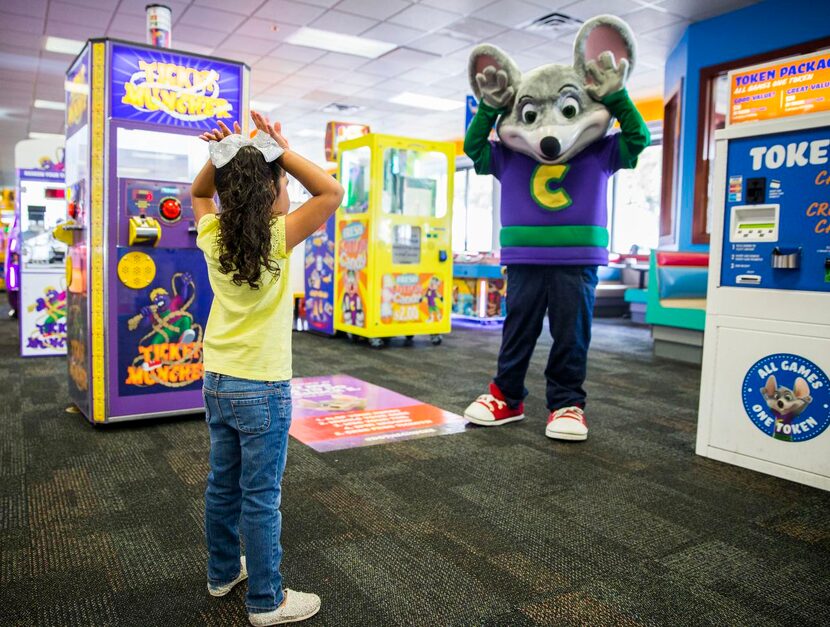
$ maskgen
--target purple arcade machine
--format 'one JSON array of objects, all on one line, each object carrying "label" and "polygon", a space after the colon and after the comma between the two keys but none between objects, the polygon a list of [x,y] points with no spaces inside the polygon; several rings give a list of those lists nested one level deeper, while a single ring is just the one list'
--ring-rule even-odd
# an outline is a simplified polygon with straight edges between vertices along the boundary
[{"label": "purple arcade machine", "polygon": [[246,123],[249,68],[241,63],[107,39],[90,40],[67,72],[67,118],[66,173],[70,239],[67,300],[69,389],[73,401],[93,424],[202,411],[202,342],[212,297],[202,253],[196,248],[196,228],[189,196],[190,183],[207,158],[207,150],[197,133],[216,126],[218,121]]}]

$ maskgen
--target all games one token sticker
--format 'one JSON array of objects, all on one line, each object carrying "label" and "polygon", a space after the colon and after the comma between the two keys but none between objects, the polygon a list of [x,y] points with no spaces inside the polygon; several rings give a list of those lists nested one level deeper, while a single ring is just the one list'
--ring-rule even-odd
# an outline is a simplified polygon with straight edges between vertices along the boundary
[{"label": "all games one token sticker", "polygon": [[830,423],[830,380],[825,372],[810,360],[796,354],[778,353],[763,357],[751,367],[745,376],[742,388],[742,398],[745,411],[755,426],[767,435],[781,441],[790,442],[800,442],[812,439],[823,433]]}]

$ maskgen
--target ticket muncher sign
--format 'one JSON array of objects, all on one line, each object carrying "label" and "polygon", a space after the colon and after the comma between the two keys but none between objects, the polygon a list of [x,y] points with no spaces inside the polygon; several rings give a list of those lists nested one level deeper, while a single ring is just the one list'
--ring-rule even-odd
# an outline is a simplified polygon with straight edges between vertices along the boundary
[{"label": "ticket muncher sign", "polygon": [[241,66],[210,59],[179,54],[160,49],[135,48],[115,43],[112,49],[111,103],[112,117],[196,129],[213,128],[218,120],[239,120],[242,82]]},{"label": "ticket muncher sign", "polygon": [[785,117],[830,110],[830,50],[802,56],[731,72],[729,76],[730,84],[730,102],[729,123],[733,124]]}]

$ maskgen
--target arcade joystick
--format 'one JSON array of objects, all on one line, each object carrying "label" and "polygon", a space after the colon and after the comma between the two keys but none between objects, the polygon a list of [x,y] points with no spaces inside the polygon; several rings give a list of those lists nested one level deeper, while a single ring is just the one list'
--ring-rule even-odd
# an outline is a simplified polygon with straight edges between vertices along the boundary
[{"label": "arcade joystick", "polygon": [[160,203],[159,209],[162,219],[168,222],[175,222],[180,219],[182,212],[181,202],[176,197],[168,197],[163,199]]}]

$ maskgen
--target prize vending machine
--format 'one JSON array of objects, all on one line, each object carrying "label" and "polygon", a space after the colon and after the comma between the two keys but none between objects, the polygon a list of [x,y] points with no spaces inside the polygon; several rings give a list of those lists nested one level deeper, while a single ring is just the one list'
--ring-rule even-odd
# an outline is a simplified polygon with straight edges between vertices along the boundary
[{"label": "prize vending machine", "polygon": [[69,374],[71,398],[92,423],[100,423],[201,411],[202,342],[212,297],[203,256],[196,246],[196,227],[189,195],[190,183],[208,158],[207,146],[196,135],[223,120],[229,125],[247,120],[248,69],[245,64],[106,39],[89,41],[67,73],[67,165],[68,213],[74,222],[63,230],[69,239],[68,298]]},{"label": "prize vending machine", "polygon": [[727,128],[716,133],[715,192],[700,407],[696,452],[701,455],[824,489],[830,488],[830,239],[830,53],[817,54],[730,73],[731,99]]},{"label": "prize vending machine", "polygon": [[19,321],[20,337],[20,353],[22,357],[66,355],[66,287],[65,258],[67,246],[53,236],[52,230],[66,220],[63,147],[63,140],[23,140],[14,147],[17,179],[16,212],[8,248],[8,289],[15,294],[15,307]]},{"label": "prize vending machine", "polygon": [[449,332],[452,301],[451,213],[455,147],[450,142],[434,142],[372,134],[339,145],[339,179],[345,190],[343,203],[336,213],[335,300],[335,329],[369,339],[371,346],[382,347],[385,339],[396,336],[430,335],[433,343],[440,344],[441,334]]}]

